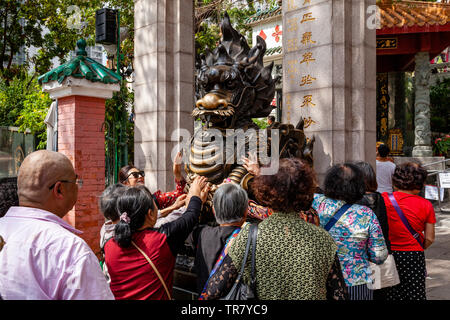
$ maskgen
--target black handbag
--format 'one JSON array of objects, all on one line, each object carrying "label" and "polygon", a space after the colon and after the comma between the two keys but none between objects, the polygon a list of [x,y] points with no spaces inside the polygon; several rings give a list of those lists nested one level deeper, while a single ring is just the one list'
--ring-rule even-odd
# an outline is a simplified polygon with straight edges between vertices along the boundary
[{"label": "black handbag", "polygon": [[[250,226],[248,240],[247,240],[245,252],[240,271],[236,280],[233,286],[230,291],[226,296],[221,298],[220,300],[257,300],[256,291],[255,259],[255,255],[257,238],[258,225],[259,224],[255,223]],[[250,246],[252,246],[251,275],[250,285],[246,284],[243,279],[243,275],[249,252]]]}]

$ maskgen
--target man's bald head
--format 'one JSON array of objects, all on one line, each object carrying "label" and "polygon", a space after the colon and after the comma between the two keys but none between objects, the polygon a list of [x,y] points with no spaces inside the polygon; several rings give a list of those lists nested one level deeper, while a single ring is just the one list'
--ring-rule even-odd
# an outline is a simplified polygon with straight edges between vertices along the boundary
[{"label": "man's bald head", "polygon": [[72,163],[64,154],[52,151],[44,150],[39,150],[28,155],[24,160],[19,169],[17,184],[18,188],[18,195],[20,204],[25,203],[34,203],[43,204],[50,197],[49,187],[57,181],[64,179],[68,179],[74,175],[74,169]]}]

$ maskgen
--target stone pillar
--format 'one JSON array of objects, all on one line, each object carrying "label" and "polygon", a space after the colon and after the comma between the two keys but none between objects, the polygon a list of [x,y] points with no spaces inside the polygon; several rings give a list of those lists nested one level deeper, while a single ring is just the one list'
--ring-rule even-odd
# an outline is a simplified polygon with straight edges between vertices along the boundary
[{"label": "stone pillar", "polygon": [[330,0],[326,1],[310,0],[301,1],[287,0],[283,2],[283,46],[284,50],[283,67],[284,102],[283,121],[295,124],[303,116],[310,125],[304,131],[308,137],[315,136],[314,155],[314,167],[321,182],[326,171],[332,164],[355,160],[363,160],[375,165],[376,128],[376,26],[368,24],[369,17],[368,5],[375,5],[375,0]]},{"label": "stone pillar", "polygon": [[76,173],[83,181],[83,185],[78,191],[78,198],[74,208],[63,218],[73,226],[83,232],[82,237],[97,255],[99,251],[99,238],[101,226],[104,222],[104,217],[98,209],[98,197],[105,188],[105,138],[103,128],[103,124],[105,120],[105,100],[112,97],[113,91],[119,91],[119,84],[107,84],[69,77],[60,84],[55,81],[43,85],[44,90],[49,92],[51,99],[58,99],[58,151],[64,154],[72,161]]},{"label": "stone pillar", "polygon": [[429,53],[427,52],[420,52],[416,54],[415,61],[416,65],[415,70],[415,144],[412,153],[412,157],[428,157],[432,156],[431,136],[430,117],[430,89],[431,71]]},{"label": "stone pillar", "polygon": [[193,132],[193,120],[190,115],[194,105],[194,46],[193,23],[193,1],[177,0],[135,0],[135,56],[134,60],[135,72],[135,128],[134,141],[135,165],[146,172],[146,185],[153,192],[159,189],[164,191],[174,187],[174,181],[171,154],[176,142],[171,140],[174,130],[182,128]]}]

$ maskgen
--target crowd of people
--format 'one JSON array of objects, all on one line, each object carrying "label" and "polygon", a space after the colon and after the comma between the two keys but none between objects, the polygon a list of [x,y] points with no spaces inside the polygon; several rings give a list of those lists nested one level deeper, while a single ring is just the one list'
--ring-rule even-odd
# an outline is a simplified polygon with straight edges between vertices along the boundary
[{"label": "crowd of people", "polygon": [[[0,295],[1,299],[168,300],[173,299],[174,272],[177,255],[187,246],[195,252],[194,268],[197,278],[197,292],[200,300],[220,299],[227,295],[243,270],[243,280],[251,284],[256,298],[265,300],[426,300],[425,287],[426,269],[424,252],[434,241],[435,214],[431,203],[419,196],[428,174],[420,164],[409,162],[397,165],[388,157],[389,149],[381,144],[377,149],[376,170],[367,162],[351,162],[333,165],[327,172],[323,183],[320,187],[314,170],[306,161],[296,158],[280,159],[278,173],[271,175],[261,175],[259,166],[254,157],[244,158],[244,168],[254,176],[251,185],[253,201],[241,186],[227,179],[213,192],[212,209],[215,219],[212,223],[199,224],[201,213],[212,187],[205,177],[197,176],[190,184],[186,193],[186,182],[181,173],[181,152],[175,158],[173,169],[176,187],[172,192],[152,191],[145,186],[145,173],[132,165],[124,166],[119,173],[119,182],[106,188],[99,198],[98,206],[106,221],[100,231],[101,262],[79,235],[79,231],[62,219],[75,205],[81,181],[68,158],[61,153],[43,150],[34,152],[27,156],[20,167],[17,179],[17,196],[0,219]],[[374,288],[374,268],[387,265],[388,257],[393,259],[398,281],[393,285]],[[250,228],[257,223],[256,243],[249,249]],[[242,262],[249,251],[253,253],[254,261]]]}]

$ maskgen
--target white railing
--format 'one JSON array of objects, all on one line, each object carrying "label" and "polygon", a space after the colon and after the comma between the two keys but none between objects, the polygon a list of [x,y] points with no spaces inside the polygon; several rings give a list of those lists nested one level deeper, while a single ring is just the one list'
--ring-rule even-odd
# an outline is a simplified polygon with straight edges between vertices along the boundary
[{"label": "white railing", "polygon": [[[450,164],[450,159],[446,159],[434,162],[421,165],[424,167],[441,164],[442,162],[443,168],[444,169],[438,170],[428,170],[428,176],[435,176],[436,174],[436,182],[438,190],[438,194],[437,199],[438,197],[439,208],[441,212],[450,212],[450,208],[444,208],[442,207],[441,194],[441,185],[439,175],[441,173],[450,173],[450,169],[447,168],[446,163],[449,162]],[[445,197],[445,188],[444,190],[444,199]]]}]

